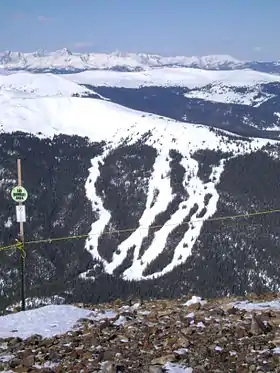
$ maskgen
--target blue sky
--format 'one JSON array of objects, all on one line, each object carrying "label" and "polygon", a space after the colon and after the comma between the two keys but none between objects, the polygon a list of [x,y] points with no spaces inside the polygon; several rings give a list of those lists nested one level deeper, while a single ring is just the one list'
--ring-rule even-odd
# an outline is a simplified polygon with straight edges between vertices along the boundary
[{"label": "blue sky", "polygon": [[34,51],[41,48],[51,51],[65,47],[73,51],[86,52],[109,52],[116,51],[157,53],[167,55],[186,55],[229,54],[240,59],[280,59],[279,35],[280,0],[146,0],[0,0],[0,51],[8,50],[19,51]]}]

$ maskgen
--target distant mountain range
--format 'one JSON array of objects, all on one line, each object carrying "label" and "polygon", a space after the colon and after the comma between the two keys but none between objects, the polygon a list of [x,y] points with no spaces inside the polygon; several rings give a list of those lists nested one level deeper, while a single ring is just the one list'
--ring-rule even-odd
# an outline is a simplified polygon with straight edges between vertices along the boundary
[{"label": "distant mountain range", "polygon": [[25,69],[25,70],[41,72],[75,72],[79,71],[100,69],[122,71],[142,71],[160,67],[188,67],[201,69],[214,70],[252,69],[257,71],[280,74],[280,61],[242,61],[228,55],[212,55],[199,57],[195,56],[190,57],[184,56],[162,56],[154,54],[136,53],[123,53],[119,52],[111,53],[74,53],[65,48],[53,52],[47,52],[43,50],[39,50],[33,53],[27,53],[7,51],[0,54],[0,66],[6,69],[11,70]]}]

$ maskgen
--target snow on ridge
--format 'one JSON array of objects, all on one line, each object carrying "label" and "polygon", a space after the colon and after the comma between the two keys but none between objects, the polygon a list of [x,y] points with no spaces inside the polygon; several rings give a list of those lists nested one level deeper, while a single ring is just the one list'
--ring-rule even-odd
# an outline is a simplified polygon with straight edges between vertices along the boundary
[{"label": "snow on ridge", "polygon": [[[123,129],[125,131],[130,124],[129,120],[133,121],[136,117],[131,114],[132,110],[127,109],[115,104],[96,99],[72,97],[46,97],[34,99],[30,98],[22,99],[17,97],[9,98],[10,99],[0,102],[1,112],[0,125],[1,131],[8,132],[21,131],[37,135],[40,130],[41,136],[53,137],[58,134],[88,136],[94,141],[98,141],[109,140],[117,136],[117,131]],[[118,126],[113,125],[117,120]],[[40,124],[39,131],[37,125]]]},{"label": "snow on ridge", "polygon": [[51,74],[34,74],[27,72],[18,72],[13,74],[3,75],[0,74],[0,104],[1,102],[1,96],[6,95],[20,97],[26,97],[26,98],[50,96],[50,97],[57,96],[71,97],[74,94],[94,93],[78,84],[65,79],[57,75]]},{"label": "snow on ridge", "polygon": [[98,70],[94,71],[86,71],[74,74],[65,74],[63,77],[73,82],[81,84],[89,84],[93,86],[103,86],[129,88],[138,88],[144,86],[174,86],[187,87],[191,89],[203,87],[210,84],[216,85],[221,84],[227,87],[251,87],[258,84],[274,82],[280,82],[280,76],[247,69],[243,70],[225,70],[217,71],[192,68],[157,68],[146,71],[134,72],[102,71]]},{"label": "snow on ridge", "polygon": [[276,95],[261,92],[260,87],[257,85],[249,88],[244,92],[236,92],[234,87],[228,87],[221,83],[222,84],[213,85],[210,87],[205,87],[205,89],[195,89],[191,91],[184,94],[185,97],[190,98],[194,98],[206,100],[214,102],[238,104],[252,106],[259,106],[266,101],[271,98],[276,97]]},{"label": "snow on ridge", "polygon": [[[191,140],[191,144],[196,148],[205,140],[205,148],[210,147],[211,149],[213,144],[217,145],[217,135],[204,125],[181,122],[153,114],[147,113],[146,115],[141,112],[107,101],[97,99],[73,97],[40,97],[35,99],[31,98],[8,97],[6,101],[0,100],[1,115],[0,120],[0,129],[4,132],[11,133],[15,131],[20,131],[37,135],[40,133],[42,137],[52,137],[59,134],[74,135],[78,135],[91,138],[94,141],[111,141],[113,146],[119,144],[123,139],[128,137],[128,130],[132,130],[134,136],[138,133],[137,138],[147,132],[155,130],[159,137],[163,136],[167,132],[170,137],[185,136]],[[234,136],[238,140],[239,136],[224,130],[216,131],[221,134]],[[40,128],[38,132],[38,124],[40,124]]]}]

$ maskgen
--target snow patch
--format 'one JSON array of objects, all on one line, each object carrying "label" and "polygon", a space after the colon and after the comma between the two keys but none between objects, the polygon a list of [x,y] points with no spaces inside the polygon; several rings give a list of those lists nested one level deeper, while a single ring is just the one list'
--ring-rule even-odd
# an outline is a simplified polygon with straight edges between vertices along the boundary
[{"label": "snow patch", "polygon": [[79,319],[83,318],[87,318],[99,321],[106,318],[111,318],[115,317],[116,313],[112,312],[99,313],[69,305],[51,305],[33,310],[24,311],[0,317],[0,338],[19,337],[25,339],[35,334],[38,334],[45,338],[49,338],[58,335],[64,334],[74,328]]},{"label": "snow patch", "polygon": [[193,371],[193,369],[192,368],[188,368],[181,366],[183,365],[171,363],[166,363],[164,367],[165,368],[167,372],[172,373],[192,373]]},{"label": "snow patch", "polygon": [[10,217],[9,216],[7,220],[4,224],[5,229],[6,228],[10,228],[13,224],[12,222],[12,218]]},{"label": "snow patch", "polygon": [[188,307],[194,304],[199,304],[204,305],[208,302],[205,300],[204,300],[200,297],[196,296],[192,296],[192,298],[185,303],[183,305]]},{"label": "snow patch", "polygon": [[223,348],[219,347],[221,346],[216,346],[215,349],[215,351],[219,352],[223,351]]},{"label": "snow patch", "polygon": [[262,302],[256,303],[247,301],[235,302],[231,305],[237,308],[247,310],[245,311],[262,310],[271,309],[276,310],[280,310],[280,298],[279,300],[275,300],[267,302]]},{"label": "snow patch", "polygon": [[9,354],[11,355],[0,355],[0,363],[4,363],[8,362],[14,358],[16,356]]}]

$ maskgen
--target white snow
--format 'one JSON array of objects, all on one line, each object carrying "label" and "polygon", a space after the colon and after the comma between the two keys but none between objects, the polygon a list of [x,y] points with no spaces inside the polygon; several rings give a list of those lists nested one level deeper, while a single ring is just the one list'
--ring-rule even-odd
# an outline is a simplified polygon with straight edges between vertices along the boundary
[{"label": "white snow", "polygon": [[[148,231],[148,227],[152,224],[157,214],[158,214],[166,209],[169,202],[173,198],[169,178],[165,177],[161,178],[162,175],[166,176],[170,170],[168,158],[169,147],[165,143],[163,138],[161,143],[162,149],[155,162],[154,167],[154,171],[149,183],[149,188],[145,211],[139,221],[140,228],[132,233],[127,240],[123,241],[121,245],[119,245],[120,255],[114,255],[114,259],[112,263],[107,264],[106,269],[111,274],[115,268],[122,263],[125,258],[129,248],[133,245],[135,245],[133,265],[125,271],[125,275],[127,278],[134,277],[140,278],[145,267],[146,259],[142,257],[140,261],[138,258],[140,249],[143,240]],[[150,247],[150,251],[145,255],[149,257],[150,261],[160,253],[162,245],[161,246],[154,243],[153,247]],[[159,193],[153,206],[151,205],[154,197],[154,191],[157,189]],[[156,237],[161,238],[159,233],[156,233]],[[140,263],[142,259],[143,264]]]},{"label": "white snow", "polygon": [[218,84],[214,84],[210,87],[195,89],[189,92],[184,94],[184,96],[190,98],[194,98],[206,100],[214,102],[226,103],[239,104],[251,106],[258,106],[276,95],[269,94],[262,92],[261,87],[257,84],[252,87],[247,88],[245,92],[240,92],[236,91],[236,86],[231,86],[229,87],[224,84],[219,82]]},{"label": "white snow", "polygon": [[[216,88],[216,96],[219,95],[218,87],[226,87],[227,90],[232,87],[253,87],[259,84],[265,83],[276,82],[280,82],[280,76],[251,70],[229,70],[217,71],[188,68],[158,68],[152,70],[137,72],[97,71],[85,71],[80,73],[63,75],[64,78],[76,83],[87,84],[94,86],[125,87],[123,88],[138,88],[144,86],[174,86],[187,87],[191,89],[203,87],[212,83]],[[253,95],[256,93],[256,89],[250,94]],[[225,91],[224,95],[228,94]]]},{"label": "white snow", "polygon": [[113,318],[116,314],[112,312],[99,313],[69,305],[50,305],[33,310],[24,311],[4,316],[0,316],[0,338],[19,337],[24,338],[24,339],[35,334],[39,334],[43,337],[48,338],[57,335],[64,334],[72,329],[80,318],[89,318],[95,320],[101,320],[107,318]]},{"label": "white snow", "polygon": [[188,314],[187,313],[186,318],[192,318],[193,319],[195,315],[194,312],[192,312]]},{"label": "white snow", "polygon": [[118,319],[114,322],[114,325],[119,326],[124,324],[127,320],[125,316],[120,315]]},{"label": "white snow", "polygon": [[174,353],[178,354],[179,355],[186,355],[186,352],[187,354],[189,350],[186,348],[181,348],[179,349],[174,351]]},{"label": "white snow", "polygon": [[0,75],[0,102],[9,100],[9,98],[29,98],[61,96],[66,97],[70,97],[74,94],[94,93],[84,87],[65,79],[60,76],[51,74],[34,74],[26,72],[19,72],[7,75]]},{"label": "white snow", "polygon": [[3,363],[8,362],[15,357],[13,356],[15,355],[2,355],[1,353],[0,358],[0,363]]},{"label": "white snow", "polygon": [[172,373],[192,373],[193,371],[193,369],[191,368],[187,368],[182,366],[182,365],[172,363],[168,363],[163,367],[165,368],[167,372]]},{"label": "white snow", "polygon": [[55,363],[50,361],[47,361],[42,364],[34,364],[33,367],[39,369],[46,368],[50,368],[48,369],[54,368],[59,365],[59,363]]},{"label": "white snow", "polygon": [[96,190],[94,186],[98,178],[99,174],[99,163],[103,164],[102,160],[107,156],[108,152],[104,152],[102,156],[98,156],[92,160],[92,166],[89,171],[90,174],[88,178],[85,186],[87,198],[92,202],[94,209],[98,211],[99,219],[91,225],[91,232],[96,232],[97,234],[91,236],[86,242],[86,248],[93,256],[95,258],[101,261],[103,261],[97,250],[98,246],[98,239],[103,230],[110,220],[111,216],[110,212],[106,210],[103,206],[103,202],[101,198],[96,194]]},{"label": "white snow", "polygon": [[246,301],[236,302],[232,303],[233,306],[240,309],[244,309],[248,311],[259,310],[269,309],[280,310],[280,299],[275,300],[266,302],[260,302],[258,303]]},{"label": "white snow", "polygon": [[278,126],[274,124],[274,125],[270,127],[264,128],[265,131],[280,131],[280,126]]},{"label": "white snow", "polygon": [[0,75],[7,75],[10,73],[8,71],[0,67]]},{"label": "white snow", "polygon": [[202,299],[201,297],[196,296],[192,296],[192,298],[185,303],[183,305],[188,307],[194,304],[200,303],[198,304],[204,305],[208,302],[207,301]]},{"label": "white snow", "polygon": [[[196,214],[192,215],[189,222],[190,228],[185,233],[182,239],[175,249],[172,261],[161,271],[145,277],[150,278],[160,276],[170,271],[180,263],[184,262],[191,254],[192,249],[196,241],[193,237],[199,237],[203,225],[203,221],[212,216],[216,211],[216,207],[219,196],[216,190],[215,185],[219,182],[220,176],[223,170],[223,159],[218,167],[213,167],[212,175],[210,177],[210,182],[206,184],[201,181],[197,176],[198,170],[198,162],[193,159],[189,158],[186,160],[185,158],[181,163],[185,166],[185,170],[189,168],[190,173],[186,172],[184,184],[188,185],[186,189],[188,192],[189,196],[188,200],[181,203],[179,208],[166,223],[157,233],[157,237],[159,238],[160,246],[155,238],[153,243],[145,253],[141,259],[147,262],[146,258],[148,257],[149,262],[156,258],[157,254],[155,247],[158,247],[158,252],[160,247],[164,246],[167,239],[168,234],[177,226],[184,222],[183,220],[190,212],[195,203],[199,204],[199,209]],[[207,211],[202,219],[197,219],[196,216],[204,207],[204,198],[208,193],[212,193],[211,199],[209,202]],[[215,183],[212,183],[213,175],[216,176]],[[191,179],[188,178],[192,175]]]},{"label": "white snow", "polygon": [[8,217],[7,221],[4,223],[4,227],[7,228],[8,228],[12,227],[13,223],[12,222],[12,218],[10,217]]}]

